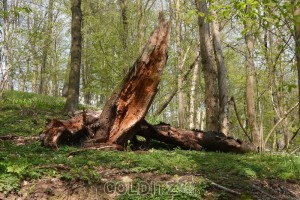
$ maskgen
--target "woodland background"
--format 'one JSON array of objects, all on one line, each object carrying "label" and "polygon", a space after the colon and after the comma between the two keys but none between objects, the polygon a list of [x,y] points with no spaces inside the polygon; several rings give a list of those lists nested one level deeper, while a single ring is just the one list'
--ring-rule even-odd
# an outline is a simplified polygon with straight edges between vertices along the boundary
[{"label": "woodland background", "polygon": [[[220,1],[212,0],[207,2],[197,1],[118,0],[82,1],[82,21],[81,25],[82,37],[80,88],[79,101],[86,106],[95,106],[101,109],[114,88],[122,79],[141,51],[156,23],[159,11],[163,11],[166,17],[172,19],[172,28],[168,62],[159,86],[159,91],[148,112],[147,120],[152,123],[163,121],[182,128],[208,130],[207,117],[206,92],[212,89],[205,85],[205,58],[203,43],[203,34],[199,34],[199,26],[201,31],[201,24],[207,27],[208,38],[215,45],[213,30],[219,30],[221,50],[224,58],[225,79],[220,86],[215,78],[216,88],[225,85],[228,89],[225,112],[228,117],[228,133],[234,137],[252,141],[268,149],[279,150],[288,148],[292,151],[299,149],[299,114],[296,106],[299,101],[299,79],[300,69],[297,65],[299,26],[298,12],[300,7],[298,1],[255,0],[235,1],[237,0]],[[71,26],[71,1],[61,0],[4,0],[0,2],[1,38],[0,97],[6,89],[60,97],[66,93],[70,68]],[[212,69],[216,69],[218,62],[216,57],[218,50],[214,45],[207,51],[212,63]],[[162,105],[168,105],[161,113],[157,112]],[[201,8],[196,5],[206,5],[208,10]],[[252,109],[249,100],[253,99]],[[236,112],[234,106],[232,96],[236,105]],[[252,84],[248,85],[252,77]],[[166,103],[172,96],[171,101]]]}]

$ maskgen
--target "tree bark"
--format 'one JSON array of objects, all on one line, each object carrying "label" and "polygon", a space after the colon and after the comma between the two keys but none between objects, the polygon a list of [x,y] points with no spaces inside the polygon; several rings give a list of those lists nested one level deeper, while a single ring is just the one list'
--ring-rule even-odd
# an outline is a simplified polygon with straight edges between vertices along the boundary
[{"label": "tree bark", "polygon": [[208,14],[208,10],[206,1],[196,0],[196,5],[199,12],[204,13],[205,16],[199,16],[198,19],[199,26],[200,48],[200,52],[205,83],[205,95],[206,117],[206,130],[213,131],[219,131],[219,116],[218,93],[218,87],[217,70],[214,62],[213,53],[213,46],[210,38],[209,27],[209,23],[205,22],[205,18]]},{"label": "tree bark", "polygon": [[127,0],[119,0],[121,10],[122,28],[122,41],[123,55],[122,53],[123,59],[123,68],[125,73],[127,73],[129,69],[130,68],[126,65],[127,61],[127,52],[128,46],[127,42],[128,38],[128,24],[127,7]]},{"label": "tree bark", "polygon": [[224,57],[221,44],[221,38],[219,30],[219,24],[217,20],[217,16],[216,11],[213,11],[212,14],[214,18],[212,22],[212,34],[214,46],[214,50],[216,61],[218,74],[218,78],[219,100],[219,124],[220,122],[219,132],[226,134],[224,135],[228,135],[229,130],[228,121],[228,95],[227,76],[227,72],[225,64]]},{"label": "tree bark", "polygon": [[[250,152],[256,150],[252,146],[242,142],[240,140],[225,136],[223,133],[210,131],[208,132],[197,130],[186,130],[172,127],[168,124],[162,123],[155,125],[150,124],[144,120],[141,120],[135,127],[135,136],[138,135],[146,138],[146,141],[156,140],[170,145],[177,146],[185,150],[200,150],[229,152],[242,153]],[[58,149],[58,145],[62,144],[73,145],[77,145],[81,146],[89,137],[93,137],[94,130],[98,127],[94,125],[100,114],[96,112],[87,112],[83,111],[83,113],[78,113],[79,115],[68,120],[58,120],[54,119],[48,122],[46,127],[40,137],[43,146],[50,147],[54,149]],[[120,150],[124,150],[126,146],[113,143],[101,143],[96,146],[108,146]],[[133,148],[140,149],[143,144],[134,141],[133,145],[140,145]],[[147,144],[148,148],[152,145]]]},{"label": "tree bark", "polygon": [[197,79],[198,73],[199,64],[200,63],[196,62],[193,72],[192,83],[191,82],[190,97],[190,111],[189,116],[190,114],[189,123],[189,127],[190,129],[194,129],[195,127],[195,122],[194,124],[195,118],[195,92]]},{"label": "tree bark", "polygon": [[[245,37],[246,47],[246,64],[245,62],[246,68],[246,77],[247,81],[246,88],[246,92],[247,110],[249,127],[253,142],[257,147],[259,147],[260,141],[258,140],[260,140],[257,123],[255,106],[254,99],[254,82],[255,70],[253,57],[254,51],[254,38],[253,34],[251,30],[251,25],[246,21],[245,20],[244,27],[246,30],[250,30],[246,33]],[[250,12],[252,7],[248,6],[247,5],[246,12]]]},{"label": "tree bark", "polygon": [[71,10],[72,12],[72,23],[71,34],[72,38],[71,51],[71,64],[69,78],[68,89],[68,93],[66,103],[64,107],[64,111],[67,112],[73,112],[78,109],[79,99],[80,74],[81,60],[81,52],[82,48],[81,41],[82,40],[81,29],[82,14],[81,7],[81,0],[72,0]]},{"label": "tree bark", "polygon": [[53,0],[49,1],[48,10],[48,17],[45,30],[45,36],[42,57],[42,62],[40,70],[40,79],[39,90],[39,94],[44,94],[46,89],[45,90],[46,80],[46,72],[48,57],[48,53],[49,51],[52,38],[53,17],[54,5],[54,1]]},{"label": "tree bark", "polygon": [[160,80],[160,77],[167,60],[167,48],[169,40],[170,28],[170,23],[164,21],[161,16],[159,24],[154,32],[151,36],[142,53],[131,68],[121,84],[116,88],[112,95],[106,103],[101,114],[99,121],[100,127],[95,136],[97,142],[106,142],[124,145],[132,136],[132,130],[137,123],[145,116],[150,106],[157,91],[157,87]]},{"label": "tree bark", "polygon": [[182,77],[183,71],[183,62],[181,44],[181,25],[180,12],[181,2],[180,0],[176,0],[175,7],[175,26],[176,36],[176,53],[177,61],[176,59],[177,71],[178,75],[177,76],[177,83],[178,93],[177,91],[178,99],[178,126],[182,128],[184,127],[185,121],[185,104],[183,88],[183,75]]},{"label": "tree bark", "polygon": [[[300,101],[300,0],[292,0],[292,2],[294,6],[294,28],[295,32],[294,37],[295,43],[296,61],[297,65],[298,79],[298,89],[299,103]],[[298,110],[299,124],[300,122],[300,105]]]}]

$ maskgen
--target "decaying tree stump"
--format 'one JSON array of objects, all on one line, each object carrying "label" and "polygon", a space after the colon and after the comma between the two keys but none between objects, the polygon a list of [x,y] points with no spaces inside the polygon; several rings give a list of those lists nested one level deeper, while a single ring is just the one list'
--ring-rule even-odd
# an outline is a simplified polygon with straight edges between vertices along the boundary
[{"label": "decaying tree stump", "polygon": [[112,146],[118,149],[124,149],[130,140],[134,140],[137,134],[149,139],[153,139],[178,146],[183,149],[200,150],[203,148],[209,150],[229,152],[247,152],[252,149],[247,147],[241,141],[228,137],[221,133],[213,132],[195,131],[190,131],[174,128],[167,124],[151,125],[144,120],[144,118],[157,92],[157,88],[160,81],[161,75],[167,60],[167,49],[169,41],[170,31],[170,22],[165,22],[161,16],[159,22],[155,30],[150,37],[140,56],[131,68],[121,83],[113,92],[113,93],[106,103],[100,116],[90,111],[84,111],[78,115],[68,120],[60,120],[54,119],[49,122],[41,135],[42,145],[57,149],[59,143],[72,144],[79,144],[87,147],[96,146],[100,146],[104,144]]},{"label": "decaying tree stump", "polygon": [[167,49],[169,41],[170,29],[170,22],[166,22],[161,18],[160,22],[155,30],[152,34],[141,55],[136,61],[127,74],[120,86],[117,87],[110,98],[106,103],[101,114],[99,121],[99,128],[96,133],[95,138],[95,142],[102,142],[115,143],[123,146],[133,135],[133,131],[132,131],[138,122],[144,118],[150,106],[157,91],[157,87],[160,81],[160,78],[167,60]]}]

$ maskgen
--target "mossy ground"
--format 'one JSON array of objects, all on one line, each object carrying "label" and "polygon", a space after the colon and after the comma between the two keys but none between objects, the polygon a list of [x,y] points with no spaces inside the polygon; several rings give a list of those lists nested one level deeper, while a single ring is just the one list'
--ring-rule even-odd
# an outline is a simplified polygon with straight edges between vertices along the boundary
[{"label": "mossy ground", "polygon": [[[167,181],[174,180],[178,177],[190,176],[197,177],[197,183],[193,184],[199,193],[187,194],[186,184],[172,184],[172,191],[165,185],[160,185],[162,190],[159,194],[153,193],[131,195],[127,193],[114,197],[122,199],[141,199],[147,197],[147,199],[170,199],[172,195],[179,199],[209,199],[210,193],[213,193],[213,199],[254,199],[261,194],[253,189],[248,189],[252,185],[256,185],[264,182],[289,183],[296,185],[300,184],[300,157],[295,155],[263,153],[259,154],[246,154],[242,155],[226,153],[187,151],[176,149],[171,151],[152,149],[148,151],[103,151],[87,150],[74,155],[69,154],[79,149],[77,147],[61,146],[57,152],[43,147],[36,141],[21,145],[8,141],[0,141],[0,194],[8,196],[12,194],[18,195],[24,181],[40,180],[46,177],[52,177],[67,183],[79,182],[89,186],[102,184],[106,181],[118,180],[117,175],[110,179],[103,171],[115,171],[120,172],[125,171],[135,184],[142,180],[149,173],[154,177],[161,177],[168,176]],[[0,135],[37,136],[44,126],[47,118],[67,118],[60,113],[64,103],[64,99],[19,92],[5,92],[3,97],[0,101]],[[243,194],[238,197],[221,190],[210,189],[211,181],[238,191]],[[299,191],[289,191],[296,196]],[[152,179],[148,177],[147,182]]]}]

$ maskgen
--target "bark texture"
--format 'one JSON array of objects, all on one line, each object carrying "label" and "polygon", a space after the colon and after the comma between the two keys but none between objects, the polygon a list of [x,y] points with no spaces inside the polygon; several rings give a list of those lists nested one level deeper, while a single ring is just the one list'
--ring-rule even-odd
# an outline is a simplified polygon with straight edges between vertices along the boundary
[{"label": "bark texture", "polygon": [[[260,138],[257,124],[256,113],[255,105],[254,100],[254,82],[255,70],[253,57],[254,51],[254,38],[253,34],[251,30],[251,26],[249,22],[245,21],[244,26],[245,29],[250,30],[246,33],[245,37],[246,49],[246,64],[245,62],[246,68],[246,95],[247,109],[248,121],[249,127],[254,145],[259,146],[260,142]],[[252,7],[248,6],[247,5],[246,12],[250,12],[251,8]]]},{"label": "bark texture", "polygon": [[[298,87],[299,103],[300,101],[300,1],[298,0],[292,0],[292,1],[294,4],[294,24],[295,33],[294,37],[296,45],[295,44],[296,52],[296,60],[297,64],[298,78]],[[300,105],[298,110],[299,124],[300,122]]]},{"label": "bark texture", "polygon": [[212,14],[214,17],[212,24],[212,35],[213,39],[215,56],[216,60],[218,76],[219,101],[219,124],[220,122],[219,132],[226,134],[224,135],[228,135],[229,130],[228,121],[228,97],[227,76],[227,71],[225,65],[224,57],[221,44],[221,38],[219,30],[219,24],[217,20],[217,16],[216,11],[212,11]]},{"label": "bark texture", "polygon": [[82,17],[81,4],[81,0],[72,0],[72,8],[71,6],[72,14],[72,21],[71,34],[72,38],[71,51],[71,64],[69,77],[68,90],[67,98],[66,103],[64,109],[65,112],[73,112],[78,109],[79,97],[80,78],[81,56],[82,45],[81,44],[82,40],[81,27]]},{"label": "bark texture", "polygon": [[181,2],[180,0],[176,0],[175,5],[175,26],[176,36],[176,53],[177,59],[176,61],[178,74],[177,75],[177,83],[178,93],[177,91],[178,99],[178,126],[182,128],[184,127],[185,123],[185,101],[183,87],[183,67],[184,63],[182,54],[181,43],[181,19],[180,15],[181,9]]},{"label": "bark texture", "polygon": [[[163,142],[167,144],[174,145],[186,150],[198,150],[217,151],[228,152],[243,153],[255,151],[254,147],[243,142],[238,139],[236,139],[227,136],[219,132],[209,131],[207,132],[199,130],[186,130],[173,127],[168,124],[162,123],[155,125],[150,124],[144,120],[141,120],[135,127],[133,136],[139,135],[144,137],[148,143],[152,140]],[[100,113],[90,111],[85,113],[85,111],[68,120],[60,120],[54,119],[50,121],[40,136],[43,145],[54,149],[58,149],[58,145],[62,144],[75,145],[79,145],[86,144],[87,139],[94,137],[94,131],[98,128],[95,125]],[[101,143],[100,145],[120,150],[124,150],[125,146],[109,143]],[[134,146],[135,149],[140,149],[142,145],[136,141],[132,144],[141,146]],[[151,143],[145,147],[151,147]]]},{"label": "bark texture", "polygon": [[96,134],[96,142],[106,142],[124,145],[132,136],[132,130],[137,123],[145,116],[150,106],[157,91],[157,87],[159,83],[162,72],[167,60],[167,49],[169,40],[170,28],[170,23],[161,19],[154,33],[152,34],[141,55],[136,61],[129,71],[122,83],[117,87],[110,98],[106,103],[101,114],[99,121],[99,129]]},{"label": "bark texture", "polygon": [[45,35],[46,35],[43,48],[42,58],[42,62],[40,72],[40,79],[39,90],[39,94],[45,94],[46,92],[46,70],[48,63],[48,56],[52,40],[53,18],[54,5],[54,1],[49,1],[48,10],[48,17],[46,27]]},{"label": "bark texture", "polygon": [[206,1],[196,0],[196,5],[199,12],[204,13],[205,16],[199,16],[198,20],[199,26],[200,48],[200,52],[205,84],[205,95],[206,117],[206,130],[215,131],[219,131],[219,115],[218,92],[218,87],[217,70],[216,66],[214,62],[213,53],[213,47],[210,36],[209,25],[205,20],[205,18],[208,14],[208,10]]}]

